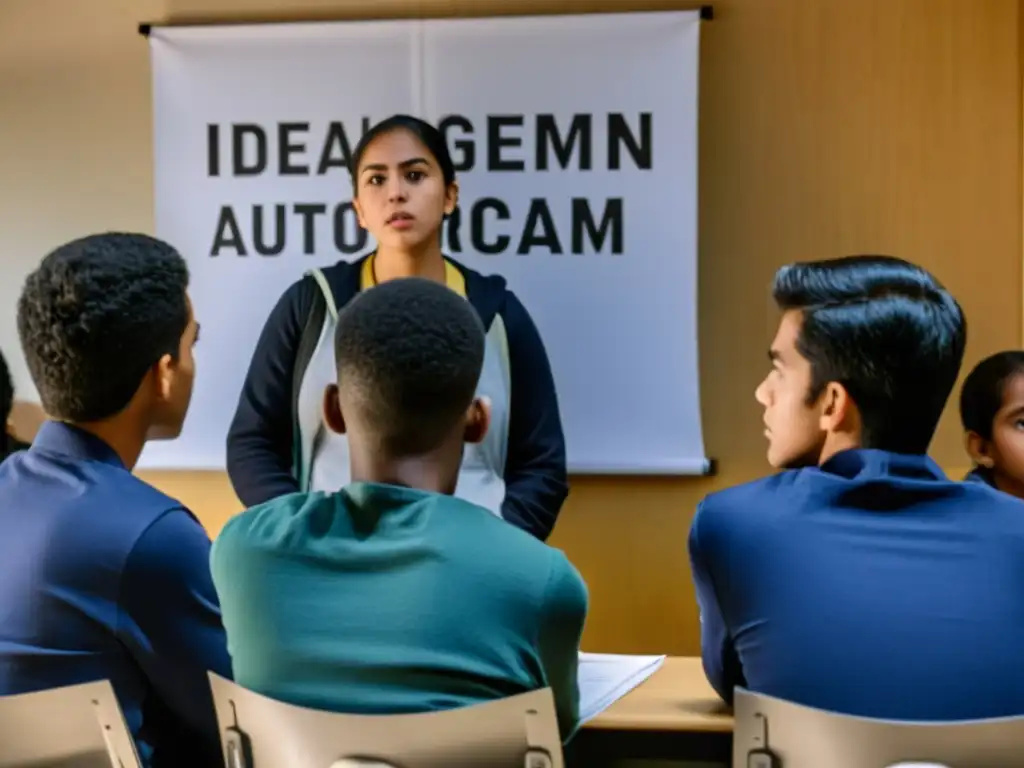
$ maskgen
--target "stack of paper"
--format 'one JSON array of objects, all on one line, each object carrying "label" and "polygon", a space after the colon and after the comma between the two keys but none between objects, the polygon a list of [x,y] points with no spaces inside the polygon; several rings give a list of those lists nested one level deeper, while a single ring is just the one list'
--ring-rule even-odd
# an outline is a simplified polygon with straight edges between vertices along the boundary
[{"label": "stack of paper", "polygon": [[581,652],[579,656],[578,682],[580,695],[580,722],[585,723],[592,719],[645,680],[658,670],[664,661],[665,656],[639,656],[585,653]]}]

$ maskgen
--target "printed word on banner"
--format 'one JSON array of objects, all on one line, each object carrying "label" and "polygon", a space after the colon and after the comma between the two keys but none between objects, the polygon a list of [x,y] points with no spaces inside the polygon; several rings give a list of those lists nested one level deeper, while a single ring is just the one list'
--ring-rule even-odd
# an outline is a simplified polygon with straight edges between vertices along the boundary
[{"label": "printed word on banner", "polygon": [[487,19],[154,28],[150,35],[153,68],[157,234],[179,248],[191,264],[193,305],[203,328],[194,401],[181,438],[147,447],[142,464],[149,467],[223,469],[225,438],[257,338],[276,300],[306,270],[360,257],[375,247],[353,212],[349,163],[354,146],[370,125],[399,112],[423,117],[442,129],[451,150],[460,186],[459,209],[442,231],[446,253],[479,272],[502,274],[530,312],[546,345],[558,391],[571,472],[696,474],[706,470],[699,403],[697,331],[697,133],[699,13],[675,12]]}]

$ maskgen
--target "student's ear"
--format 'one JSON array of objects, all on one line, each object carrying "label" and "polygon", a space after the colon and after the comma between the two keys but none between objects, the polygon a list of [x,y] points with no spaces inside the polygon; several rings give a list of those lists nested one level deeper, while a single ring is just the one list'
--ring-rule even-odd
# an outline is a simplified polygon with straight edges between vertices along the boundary
[{"label": "student's ear", "polygon": [[965,437],[965,447],[972,460],[976,465],[990,470],[994,465],[994,458],[991,454],[991,444],[977,433],[973,431],[967,431]]},{"label": "student's ear", "polygon": [[820,429],[825,432],[858,432],[859,416],[856,406],[845,387],[837,382],[829,382],[825,387],[819,399],[819,406],[820,410],[819,425]]},{"label": "student's ear", "polygon": [[464,435],[464,442],[472,444],[481,443],[486,436],[490,425],[491,413],[491,403],[488,397],[474,398],[468,410]]},{"label": "student's ear", "polygon": [[458,182],[453,180],[447,187],[446,191],[444,211],[445,216],[451,216],[458,204],[458,199],[459,187]]},{"label": "student's ear", "polygon": [[165,354],[158,360],[153,369],[157,397],[161,402],[165,402],[171,399],[173,388],[174,379],[177,367],[176,362],[171,354]]},{"label": "student's ear", "polygon": [[330,430],[338,434],[346,434],[346,426],[340,404],[338,385],[331,383],[325,389],[323,399],[323,414],[325,423]]}]

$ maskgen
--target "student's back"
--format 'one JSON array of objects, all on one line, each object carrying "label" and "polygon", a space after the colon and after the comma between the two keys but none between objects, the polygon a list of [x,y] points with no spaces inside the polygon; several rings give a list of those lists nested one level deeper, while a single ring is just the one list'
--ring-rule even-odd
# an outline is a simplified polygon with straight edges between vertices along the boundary
[{"label": "student's back", "polygon": [[44,423],[28,450],[9,457],[0,467],[0,696],[106,679],[112,683],[143,762],[151,767],[220,765],[221,757],[206,672],[230,673],[225,638],[208,565],[210,540],[199,523],[182,505],[131,475],[147,438],[172,438],[180,432],[191,394],[193,375],[192,347],[198,332],[187,295],[188,272],[183,258],[167,244],[143,235],[110,233],[83,238],[57,248],[26,281],[18,306],[18,333],[45,410],[57,420]]},{"label": "student's back", "polygon": [[736,656],[742,661],[742,682],[751,689],[812,706],[853,714],[883,718],[952,720],[1024,714],[1024,676],[1016,673],[1024,640],[1024,503],[981,484],[949,481],[930,458],[852,449],[833,456],[821,466],[790,471],[707,497],[697,514],[691,535],[692,549],[704,566],[701,577],[717,586],[718,610],[726,620]]},{"label": "student's back", "polygon": [[808,705],[857,715],[902,719],[964,719],[1024,713],[1024,682],[1018,660],[1024,639],[1024,504],[976,483],[949,482],[926,452],[958,374],[966,342],[966,322],[955,299],[927,271],[894,257],[866,256],[793,264],[778,270],[772,292],[783,315],[769,353],[771,369],[754,394],[762,406],[769,461],[782,474],[708,496],[695,514],[689,545],[701,614],[703,660],[710,681],[727,701],[737,685]]},{"label": "student's back", "polygon": [[389,280],[358,295],[339,314],[335,339],[338,383],[325,391],[322,428],[348,435],[352,483],[335,493],[290,494],[254,508],[229,521],[214,543],[211,560],[237,683],[275,698],[320,709],[375,714],[424,712],[467,705],[551,686],[563,736],[572,734],[578,721],[577,663],[588,598],[583,581],[564,555],[478,506],[454,497],[465,442],[478,442],[487,434],[490,406],[475,395],[484,355],[484,327],[472,306],[444,285],[415,278]]},{"label": "student's back", "polygon": [[[452,496],[387,485],[356,483],[337,494],[296,494],[259,506],[230,521],[215,543],[211,559],[229,634],[235,679],[247,687],[291,703],[334,711],[381,713],[429,711],[471,705],[555,684],[560,695],[575,668],[585,593],[578,575],[562,554],[475,505]],[[250,610],[255,591],[259,593],[258,610]]]},{"label": "student's back", "polygon": [[0,693],[19,693],[102,679],[110,680],[121,701],[130,730],[140,738],[143,758],[154,744],[167,752],[204,729],[203,662],[227,672],[225,642],[212,592],[190,571],[205,564],[209,549],[201,526],[182,505],[134,477],[106,444],[73,427],[52,422],[44,425],[32,447],[0,463]]}]

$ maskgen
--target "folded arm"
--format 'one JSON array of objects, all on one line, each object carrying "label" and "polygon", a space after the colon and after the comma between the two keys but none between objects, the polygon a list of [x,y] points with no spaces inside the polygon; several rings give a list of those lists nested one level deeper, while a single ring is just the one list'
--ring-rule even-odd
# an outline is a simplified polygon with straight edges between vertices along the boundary
[{"label": "folded arm", "polygon": [[557,716],[563,741],[567,742],[573,736],[579,725],[579,700],[578,673],[580,644],[588,608],[588,593],[583,579],[561,552],[555,552],[555,558],[546,588],[539,640],[539,651],[545,674],[553,692]]},{"label": "folded arm", "polygon": [[701,508],[699,506],[689,533],[689,553],[700,616],[702,660],[705,673],[713,688],[725,702],[732,705],[734,687],[745,685],[741,664],[718,601],[711,570],[700,537]]},{"label": "folded arm", "polygon": [[160,753],[188,754],[198,765],[217,764],[221,752],[207,673],[211,671],[231,679],[231,664],[217,598],[209,571],[209,538],[198,522],[184,509],[169,510],[146,530],[129,555],[122,578],[118,633],[149,683],[156,708],[169,714],[168,729],[162,729],[162,742],[152,744]]}]

